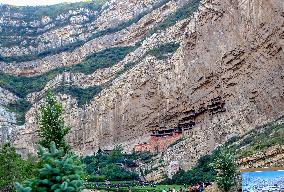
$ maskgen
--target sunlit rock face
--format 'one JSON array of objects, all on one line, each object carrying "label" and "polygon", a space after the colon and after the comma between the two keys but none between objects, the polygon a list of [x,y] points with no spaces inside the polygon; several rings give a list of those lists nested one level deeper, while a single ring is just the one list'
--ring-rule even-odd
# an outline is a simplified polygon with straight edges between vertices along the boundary
[{"label": "sunlit rock face", "polygon": [[11,102],[15,101],[18,98],[8,91],[3,89],[0,86],[0,129],[1,127],[0,134],[0,139],[1,143],[4,142],[8,141],[12,136],[12,130],[16,128],[15,127],[14,124],[16,123],[16,119],[15,114],[8,110],[5,106],[6,106]]},{"label": "sunlit rock face", "polygon": [[[282,0],[203,0],[191,16],[178,20],[174,24],[152,31],[181,7],[196,1],[188,0],[167,1],[141,0],[117,1],[113,0],[105,3],[100,10],[77,9],[53,18],[46,17],[28,24],[16,24],[23,21],[22,13],[13,12],[15,21],[8,23],[9,10],[0,18],[1,30],[6,26],[37,24],[34,30],[42,32],[33,36],[34,46],[25,47],[22,41],[19,45],[1,46],[0,53],[2,57],[19,56],[39,53],[51,47],[56,48],[71,42],[79,42],[80,38],[84,41],[73,50],[60,50],[54,54],[37,55],[30,60],[9,62],[4,60],[0,62],[1,70],[10,75],[36,76],[63,66],[73,66],[85,60],[89,55],[108,48],[128,46],[135,46],[135,49],[114,65],[86,74],[81,72],[67,71],[60,73],[50,80],[41,91],[31,92],[24,98],[32,103],[32,108],[26,112],[26,122],[24,127],[15,132],[14,144],[21,153],[25,154],[35,152],[37,137],[35,132],[37,128],[35,115],[46,91],[63,84],[86,88],[94,86],[103,86],[102,91],[94,96],[87,105],[79,106],[76,98],[69,94],[57,93],[58,99],[64,104],[66,124],[72,128],[67,138],[75,152],[82,155],[93,154],[98,148],[109,149],[121,143],[126,151],[131,151],[136,144],[148,142],[152,130],[182,128],[185,139],[164,151],[163,162],[167,165],[174,161],[179,161],[181,166],[187,169],[194,165],[199,157],[208,153],[234,135],[240,135],[259,125],[272,120],[283,114],[284,108],[284,61],[283,48],[284,36],[283,25],[284,17]],[[181,46],[173,52],[164,54],[162,58],[150,53],[156,47],[169,43],[176,43]],[[88,39],[90,35],[108,28],[115,28],[125,21],[130,23],[123,28]],[[57,26],[56,17],[67,19],[63,26]],[[128,21],[138,15],[142,17],[132,23]],[[130,63],[136,64],[120,73]],[[62,45],[58,43],[60,38],[65,41]],[[51,29],[43,29],[49,24]],[[45,38],[47,43],[42,42]]]}]

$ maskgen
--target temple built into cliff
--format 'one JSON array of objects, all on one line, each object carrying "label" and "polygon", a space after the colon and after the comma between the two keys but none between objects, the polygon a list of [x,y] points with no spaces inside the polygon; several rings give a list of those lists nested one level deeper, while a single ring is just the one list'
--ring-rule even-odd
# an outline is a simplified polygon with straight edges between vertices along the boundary
[{"label": "temple built into cliff", "polygon": [[195,119],[200,115],[207,112],[210,114],[208,115],[214,115],[218,113],[225,112],[226,110],[225,106],[225,102],[226,101],[222,100],[221,96],[217,96],[219,97],[212,98],[208,103],[206,107],[204,103],[196,110],[192,109],[183,113],[181,118],[180,119],[178,124],[177,127],[173,128],[169,128],[161,127],[157,129],[154,129],[150,131],[151,135],[149,142],[146,142],[138,144],[134,146],[134,151],[140,152],[143,151],[156,152],[160,152],[164,151],[167,147],[183,137],[183,136],[188,135],[190,135],[186,132],[190,130],[196,125]]}]

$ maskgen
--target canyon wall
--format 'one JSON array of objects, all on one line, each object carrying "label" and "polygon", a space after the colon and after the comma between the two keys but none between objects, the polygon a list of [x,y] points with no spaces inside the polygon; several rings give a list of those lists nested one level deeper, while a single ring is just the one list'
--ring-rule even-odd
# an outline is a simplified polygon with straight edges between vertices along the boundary
[{"label": "canyon wall", "polygon": [[[154,7],[155,1],[135,0],[138,10],[148,11],[138,20],[123,29],[90,40],[70,51],[65,51],[28,61],[0,62],[1,70],[7,74],[35,77],[57,67],[76,65],[93,53],[108,48],[127,46],[136,46],[126,57],[111,67],[99,69],[90,74],[67,72],[61,73],[47,83],[41,91],[30,93],[24,98],[32,103],[32,108],[27,112],[25,125],[15,128],[12,134],[13,141],[18,150],[24,154],[35,152],[37,136],[34,132],[37,128],[35,116],[45,91],[63,84],[81,87],[103,86],[103,90],[86,105],[78,106],[76,99],[70,95],[60,93],[56,94],[64,106],[66,123],[72,128],[67,138],[75,152],[82,155],[93,154],[98,148],[109,149],[121,144],[126,151],[131,151],[136,144],[150,141],[151,130],[182,128],[185,139],[164,151],[163,161],[167,164],[174,161],[179,161],[181,166],[186,169],[192,167],[200,156],[207,154],[233,136],[243,134],[255,127],[282,115],[284,110],[284,55],[283,51],[284,35],[284,12],[282,0],[203,0],[198,4],[198,8],[188,17],[177,20],[174,24],[152,32],[151,30],[192,1],[180,0],[163,2],[165,3]],[[94,26],[99,26],[98,30],[114,26],[117,22],[126,20],[139,14],[132,5],[124,2],[111,1],[100,10],[96,19]],[[33,53],[33,47],[28,50],[16,46],[12,48],[1,47],[0,53],[2,58]],[[177,50],[160,57],[150,54],[152,49],[170,43],[180,44]],[[120,75],[116,74],[131,62],[136,64]],[[119,20],[112,20],[113,16]],[[37,48],[37,53],[42,50]],[[80,27],[86,27],[84,23]]]}]

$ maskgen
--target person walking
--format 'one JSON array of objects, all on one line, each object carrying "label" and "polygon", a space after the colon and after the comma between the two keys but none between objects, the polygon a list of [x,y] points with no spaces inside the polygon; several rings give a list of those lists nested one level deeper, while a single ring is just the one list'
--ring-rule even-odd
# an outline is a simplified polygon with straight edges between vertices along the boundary
[{"label": "person walking", "polygon": [[201,183],[199,186],[199,192],[204,192],[205,191],[205,187],[204,183]]}]

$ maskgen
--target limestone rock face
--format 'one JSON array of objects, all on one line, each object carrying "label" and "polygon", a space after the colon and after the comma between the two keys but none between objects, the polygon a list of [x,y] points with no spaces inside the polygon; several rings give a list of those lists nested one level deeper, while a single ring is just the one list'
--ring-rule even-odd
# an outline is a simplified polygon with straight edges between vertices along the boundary
[{"label": "limestone rock face", "polygon": [[[144,1],[138,0],[128,4],[115,1],[107,5],[108,9],[103,9],[101,14],[95,17],[93,22],[88,22],[85,24],[78,24],[62,25],[65,27],[58,26],[54,29],[37,36],[38,41],[43,41],[36,47],[30,45],[27,51],[27,46],[12,45],[0,47],[0,53],[1,57],[20,57],[34,55],[33,59],[28,61],[10,62],[0,61],[0,66],[3,71],[11,74],[32,76],[33,75],[37,75],[59,67],[77,64],[93,53],[100,51],[107,48],[120,46],[133,45],[145,37],[143,35],[160,22],[168,15],[172,13],[186,2],[190,0],[180,0],[176,1],[162,0],[161,2],[153,1]],[[12,35],[7,37],[7,33],[3,32],[3,39],[14,38]],[[72,47],[72,42],[74,47],[71,51],[65,51],[68,47],[68,45]],[[11,18],[6,18],[4,13],[3,19],[3,24],[6,24],[5,19],[10,19]],[[111,20],[106,30],[103,26],[108,23],[108,20]],[[40,59],[36,59],[38,55],[47,55]],[[36,44],[35,40],[29,40],[29,43]],[[115,18],[120,18],[121,20],[114,23]],[[97,25],[101,27],[97,29],[97,26],[89,27],[89,25]],[[136,9],[141,8],[139,12]],[[89,30],[85,32],[81,30]],[[20,39],[24,37],[17,37]]]},{"label": "limestone rock face", "polygon": [[[79,40],[85,41],[95,33],[100,30],[108,28],[113,28],[125,22],[146,11],[148,11],[159,2],[158,0],[144,1],[138,0],[130,1],[109,1],[103,0],[99,2],[107,2],[100,8],[90,8],[93,6],[99,7],[99,5],[92,5],[85,7],[75,7],[69,10],[65,10],[60,14],[53,16],[47,16],[37,17],[29,12],[18,13],[17,11],[13,11],[13,6],[9,7],[4,6],[1,8],[0,25],[3,36],[12,37],[16,38],[19,42],[6,46],[3,41],[0,50],[0,54],[4,56],[19,56],[34,53],[40,53],[45,50],[71,44]],[[21,32],[24,36],[16,36],[17,32]],[[51,13],[57,10],[50,10]]]},{"label": "limestone rock face", "polygon": [[5,90],[0,87],[0,141],[4,142],[10,139],[11,140],[13,128],[15,131],[16,117],[15,113],[12,112],[7,109],[6,106],[10,103],[14,102],[17,98],[17,97],[10,92],[6,90]]},{"label": "limestone rock face", "polygon": [[[18,131],[14,143],[22,153],[34,152],[36,137],[35,131],[36,127],[35,114],[41,101],[41,97],[48,88],[55,87],[62,81],[68,79],[71,83],[81,87],[89,87],[106,83],[121,69],[129,62],[135,61],[136,65],[112,81],[110,85],[105,87],[101,93],[93,98],[90,103],[82,107],[78,106],[75,98],[65,94],[58,94],[58,98],[64,103],[66,123],[73,128],[68,136],[68,140],[76,152],[83,155],[91,154],[99,148],[110,149],[119,144],[123,144],[125,151],[131,151],[136,143],[147,142],[153,129],[168,128],[177,128],[185,124],[190,112],[194,113],[194,126],[183,132],[186,138],[163,153],[163,160],[168,166],[174,161],[180,162],[181,167],[187,169],[193,166],[200,156],[210,153],[214,148],[223,143],[232,136],[243,134],[260,124],[275,119],[284,113],[284,54],[283,50],[284,36],[284,16],[282,0],[201,0],[198,10],[190,17],[178,21],[173,25],[144,37],[146,33],[188,1],[169,1],[148,13],[135,23],[122,30],[93,39],[70,52],[64,52],[30,61],[12,63],[0,62],[1,69],[6,73],[28,75],[37,75],[60,66],[77,64],[90,54],[106,48],[134,44],[142,40],[141,45],[118,63],[110,68],[100,69],[90,75],[70,73],[61,74],[47,84],[43,91],[29,94],[27,99],[33,103],[33,107],[26,113],[26,121],[25,128]],[[100,29],[104,29],[117,23],[132,17],[142,10],[151,9],[157,1],[137,0],[133,1],[110,1],[95,22]],[[181,44],[176,52],[168,55],[164,60],[146,53],[152,48],[170,42],[175,42]],[[3,47],[0,51],[1,56],[27,54],[23,49],[13,48],[13,52]],[[125,8],[126,4],[138,6],[131,9]],[[44,23],[52,22],[46,17]],[[84,21],[84,16],[78,19]]]}]

